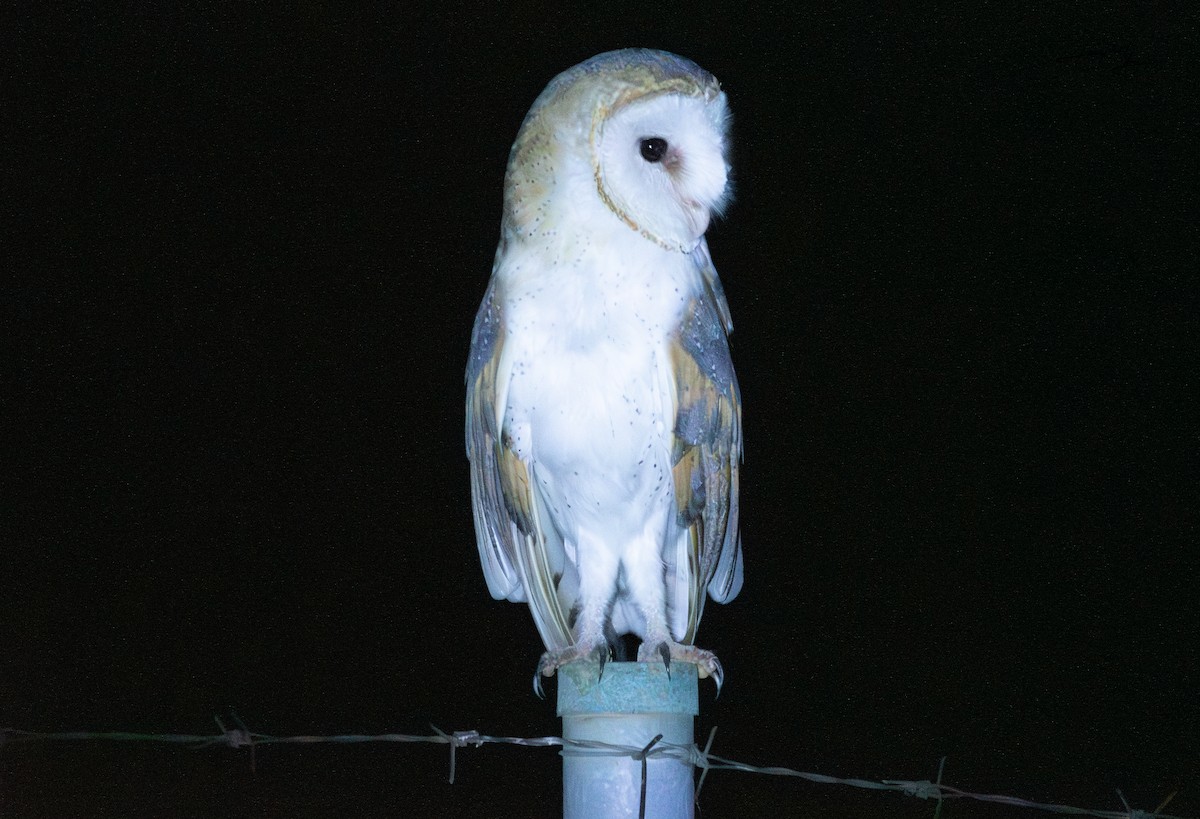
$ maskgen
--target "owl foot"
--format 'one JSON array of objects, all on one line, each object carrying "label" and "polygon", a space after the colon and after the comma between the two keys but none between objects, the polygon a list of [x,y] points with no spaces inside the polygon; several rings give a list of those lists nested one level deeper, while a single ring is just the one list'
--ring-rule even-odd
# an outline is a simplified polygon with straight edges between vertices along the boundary
[{"label": "owl foot", "polygon": [[596,663],[598,667],[598,682],[602,678],[605,665],[610,657],[611,647],[607,642],[602,642],[589,648],[587,645],[573,645],[563,649],[545,652],[540,659],[533,680],[534,693],[541,699],[545,698],[540,678],[553,676],[558,668],[571,662],[583,660]]},{"label": "owl foot", "polygon": [[723,669],[714,652],[664,639],[656,644],[645,642],[638,649],[638,662],[663,662],[669,677],[671,661],[676,660],[682,662],[692,663],[697,666],[699,678],[712,677],[716,685],[718,697],[723,683]]}]

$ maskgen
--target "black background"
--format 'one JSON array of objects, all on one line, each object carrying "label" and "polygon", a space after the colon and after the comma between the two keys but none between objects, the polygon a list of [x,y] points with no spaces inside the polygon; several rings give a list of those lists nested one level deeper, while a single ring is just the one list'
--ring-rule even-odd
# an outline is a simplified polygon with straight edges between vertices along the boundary
[{"label": "black background", "polygon": [[[32,14],[15,22],[2,91],[11,148],[3,162],[6,286],[0,596],[0,725],[21,729],[211,733],[229,707],[264,734],[431,733],[428,725],[518,737],[559,734],[553,707],[529,690],[540,643],[525,607],[490,600],[477,562],[463,442],[463,373],[471,323],[493,261],[506,152],[529,105],[552,75],[600,51],[640,44],[692,57],[720,78],[732,104],[736,201],[708,238],[734,314],[733,354],[744,396],[746,588],[731,606],[709,606],[699,640],[722,657],[728,678],[720,700],[705,683],[697,736],[719,725],[715,753],[744,762],[874,779],[931,779],[946,754],[946,782],[966,788],[1117,811],[1116,788],[1145,811],[1178,787],[1168,812],[1200,815],[1197,523],[1200,429],[1197,420],[1197,21],[1162,4],[930,14],[868,7],[825,12],[641,5],[585,10],[517,1],[488,11],[304,2],[279,15],[221,5]],[[447,785],[444,745],[262,747],[252,776],[245,752],[95,743],[15,744],[0,748],[0,815],[20,816],[556,815],[560,761],[553,751],[492,746],[459,752],[458,783]],[[701,803],[706,815],[930,816],[933,806],[916,799],[737,773],[710,774]],[[1026,811],[957,802],[943,816],[1024,816]]]}]

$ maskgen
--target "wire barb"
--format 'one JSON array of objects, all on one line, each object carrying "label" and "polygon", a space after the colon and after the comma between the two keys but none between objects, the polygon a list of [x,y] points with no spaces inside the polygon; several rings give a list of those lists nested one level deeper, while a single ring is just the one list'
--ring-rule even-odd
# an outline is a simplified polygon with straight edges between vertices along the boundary
[{"label": "wire barb", "polygon": [[645,819],[646,798],[647,786],[647,769],[648,765],[647,758],[650,753],[652,748],[663,739],[663,734],[659,733],[632,758],[636,761],[640,761],[641,771],[639,819]]},{"label": "wire barb", "polygon": [[938,773],[936,783],[938,787],[937,803],[934,814],[934,819],[940,819],[941,812],[943,804],[943,797],[941,791],[942,779],[947,757],[943,755],[939,763]]},{"label": "wire barb", "polygon": [[[238,727],[228,730],[218,715],[214,715],[214,720],[218,726],[226,743],[232,748],[248,747],[250,751],[250,769],[252,775],[256,775],[256,757],[254,736],[242,721],[235,711],[231,709],[230,716]],[[212,743],[203,743],[207,745]]]},{"label": "wire barb", "polygon": [[463,735],[471,732],[456,732],[453,734],[448,734],[442,731],[434,725],[430,724],[431,729],[450,746],[450,755],[449,784],[454,784],[456,772],[456,751],[458,747],[462,747],[466,745],[467,741]]},{"label": "wire barb", "polygon": [[693,744],[692,749],[693,753],[688,761],[695,767],[701,768],[701,772],[697,786],[694,795],[694,804],[698,805],[701,790],[710,768],[709,761],[709,754],[714,741],[717,730],[717,726],[713,726],[710,732],[703,752],[700,752]]}]

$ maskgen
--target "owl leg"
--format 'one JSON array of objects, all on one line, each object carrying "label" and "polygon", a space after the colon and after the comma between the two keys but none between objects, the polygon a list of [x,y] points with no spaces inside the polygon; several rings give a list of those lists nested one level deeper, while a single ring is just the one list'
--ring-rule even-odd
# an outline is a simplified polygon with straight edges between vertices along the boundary
[{"label": "owl leg", "polygon": [[582,660],[598,664],[598,675],[602,676],[604,667],[610,656],[611,647],[606,636],[608,610],[617,587],[619,563],[616,553],[601,541],[583,535],[576,550],[580,580],[579,595],[579,611],[573,630],[574,643],[564,648],[548,650],[540,658],[533,682],[535,692],[540,697],[544,697],[540,678],[553,676],[558,668],[570,662]]},{"label": "owl leg", "polygon": [[[696,664],[699,678],[713,677],[719,695],[723,681],[723,668],[713,652],[675,641],[668,622],[663,566],[656,549],[633,548],[625,555],[626,575],[631,595],[641,610],[645,621],[645,630],[637,658],[639,662],[662,661],[669,674],[672,660]],[[685,599],[678,604],[688,605]]]}]

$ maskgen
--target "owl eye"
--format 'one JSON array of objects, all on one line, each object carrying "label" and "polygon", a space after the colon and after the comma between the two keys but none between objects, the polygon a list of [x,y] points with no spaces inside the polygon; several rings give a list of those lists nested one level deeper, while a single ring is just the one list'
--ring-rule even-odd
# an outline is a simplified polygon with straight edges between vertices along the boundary
[{"label": "owl eye", "polygon": [[649,137],[640,140],[640,153],[644,160],[651,163],[656,163],[660,162],[666,153],[668,148],[668,144],[666,140],[660,137]]}]

